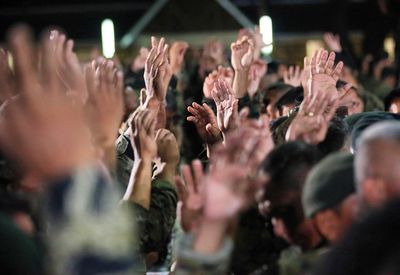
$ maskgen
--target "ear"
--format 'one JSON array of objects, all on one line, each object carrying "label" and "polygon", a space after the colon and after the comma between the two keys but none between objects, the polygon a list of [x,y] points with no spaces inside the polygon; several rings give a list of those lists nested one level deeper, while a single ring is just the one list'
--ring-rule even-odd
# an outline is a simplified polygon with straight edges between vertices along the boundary
[{"label": "ear", "polygon": [[369,206],[379,206],[383,204],[388,198],[388,194],[387,189],[385,183],[382,179],[376,178],[366,178],[362,184],[364,201],[365,200]]},{"label": "ear", "polygon": [[320,212],[316,214],[315,219],[314,219],[318,229],[323,236],[328,240],[331,242],[335,242],[337,240],[340,233],[340,222],[339,218],[335,212],[329,209]]}]

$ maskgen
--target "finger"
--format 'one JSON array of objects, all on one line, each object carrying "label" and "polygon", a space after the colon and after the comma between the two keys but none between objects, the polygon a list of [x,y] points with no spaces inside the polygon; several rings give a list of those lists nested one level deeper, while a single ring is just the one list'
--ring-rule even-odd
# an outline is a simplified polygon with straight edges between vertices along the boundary
[{"label": "finger", "polygon": [[192,168],[194,176],[194,188],[197,193],[199,190],[199,185],[203,182],[203,178],[204,176],[202,163],[197,159],[196,159],[192,161]]},{"label": "finger", "polygon": [[105,73],[105,79],[107,91],[108,93],[112,91],[113,84],[114,80],[114,63],[112,60],[108,60],[106,64]]},{"label": "finger", "polygon": [[8,36],[8,40],[10,44],[11,50],[13,57],[16,76],[18,80],[19,88],[20,92],[29,95],[29,91],[31,91],[31,86],[36,83],[37,71],[35,67],[35,60],[34,62],[35,53],[32,41],[30,30],[25,26],[19,26],[12,29]]},{"label": "finger", "polygon": [[191,122],[196,123],[198,122],[198,118],[194,116],[188,116],[187,119],[187,121]]},{"label": "finger", "polygon": [[158,41],[156,37],[152,36],[151,39],[151,45],[153,48],[157,48],[158,44]]},{"label": "finger", "polygon": [[188,192],[188,195],[193,194],[195,194],[195,191],[194,182],[190,166],[188,165],[183,165],[181,171],[184,181],[186,185],[186,188]]},{"label": "finger", "polygon": [[56,62],[55,53],[52,47],[52,42],[49,38],[47,33],[42,36],[40,47],[41,53],[41,63],[42,69],[43,85],[47,91],[52,93],[59,92],[59,86],[58,79],[56,73]]},{"label": "finger", "polygon": [[140,105],[143,106],[145,104],[146,100],[146,89],[144,88],[143,87],[140,91]]},{"label": "finger", "polygon": [[319,59],[320,61],[318,65],[318,73],[325,73],[327,63],[328,53],[326,50],[322,50],[320,54],[320,58]]},{"label": "finger", "polygon": [[336,66],[332,74],[333,79],[336,81],[338,81],[340,77],[344,64],[341,60]]},{"label": "finger", "polygon": [[313,57],[311,59],[311,73],[312,75],[316,75],[317,73],[317,57],[318,51],[315,51]]},{"label": "finger", "polygon": [[179,200],[183,202],[184,203],[186,201],[187,197],[187,190],[185,185],[181,177],[177,175],[175,178],[175,181],[177,188]]},{"label": "finger", "polygon": [[332,51],[329,55],[328,60],[325,67],[325,71],[328,75],[332,75],[331,74],[333,70],[335,58],[335,53],[333,52]]},{"label": "finger", "polygon": [[239,117],[240,121],[243,121],[247,119],[250,112],[250,111],[249,107],[244,107],[239,113]]},{"label": "finger", "polygon": [[90,64],[85,65],[84,70],[86,83],[89,94],[89,96],[91,99],[94,95],[96,87],[95,78],[95,71],[96,61],[93,60]]},{"label": "finger", "polygon": [[300,66],[296,65],[294,74],[295,78],[299,78],[300,76],[301,71],[300,70]]},{"label": "finger", "polygon": [[293,66],[290,66],[288,70],[289,77],[292,78],[293,76]]},{"label": "finger", "polygon": [[200,115],[198,111],[199,110],[197,110],[193,107],[192,106],[188,106],[187,110],[189,110],[187,111],[197,117],[200,117]]}]

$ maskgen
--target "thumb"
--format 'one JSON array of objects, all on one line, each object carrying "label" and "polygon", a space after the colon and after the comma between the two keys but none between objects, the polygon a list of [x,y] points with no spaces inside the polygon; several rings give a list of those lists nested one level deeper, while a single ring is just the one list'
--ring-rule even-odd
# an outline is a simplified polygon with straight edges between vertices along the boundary
[{"label": "thumb", "polygon": [[140,105],[144,105],[146,100],[146,91],[143,87],[143,89],[141,89],[140,94]]},{"label": "thumb", "polygon": [[209,123],[206,126],[206,128],[207,132],[208,132],[214,136],[216,136],[220,135],[220,130],[216,127]]},{"label": "thumb", "polygon": [[244,121],[243,120],[247,119],[248,116],[250,112],[249,107],[244,107],[239,113],[239,117],[240,121]]}]

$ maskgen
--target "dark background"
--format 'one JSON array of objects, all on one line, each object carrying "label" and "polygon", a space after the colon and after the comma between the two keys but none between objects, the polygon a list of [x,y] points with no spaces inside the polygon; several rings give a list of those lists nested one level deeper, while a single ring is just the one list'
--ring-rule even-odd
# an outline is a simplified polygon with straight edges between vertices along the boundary
[{"label": "dark background", "polygon": [[[100,23],[105,18],[110,18],[114,21],[117,40],[121,38],[138,20],[154,2],[154,0],[81,0],[64,1],[60,0],[44,1],[1,0],[0,7],[0,41],[4,41],[7,29],[12,25],[18,22],[25,22],[31,25],[37,33],[44,28],[53,25],[57,25],[78,41],[96,41],[100,39]],[[260,15],[267,14],[272,17],[274,24],[274,33],[292,33],[315,32],[340,29],[345,25],[347,30],[360,30],[369,21],[367,1],[321,0],[271,0],[267,1],[247,0],[231,0],[253,23],[257,25]],[[153,20],[145,29],[144,33],[182,32],[195,31],[236,30],[241,26],[213,0],[170,0],[157,16],[157,20]]]}]

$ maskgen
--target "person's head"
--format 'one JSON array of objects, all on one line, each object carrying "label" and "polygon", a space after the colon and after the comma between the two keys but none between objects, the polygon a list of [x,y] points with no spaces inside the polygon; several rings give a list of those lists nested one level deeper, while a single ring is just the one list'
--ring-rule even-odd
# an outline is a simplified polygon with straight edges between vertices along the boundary
[{"label": "person's head", "polygon": [[340,151],[344,149],[346,141],[346,137],[348,132],[348,127],[346,123],[339,117],[335,116],[329,123],[328,131],[324,140],[320,143],[317,146],[323,155],[327,155],[333,152]]},{"label": "person's head", "polygon": [[280,98],[286,94],[292,87],[292,86],[279,82],[278,82],[267,88],[267,89],[263,96],[262,102],[263,104],[262,110],[265,111],[269,118],[272,120],[276,119],[282,116],[279,111],[276,104]]},{"label": "person's head", "polygon": [[357,186],[357,193],[362,203],[361,210],[364,211],[381,205],[391,198],[400,196],[400,122],[392,121],[378,123],[369,127],[362,133],[357,145],[357,151],[355,157],[355,171]]},{"label": "person's head", "polygon": [[313,247],[319,243],[321,239],[312,223],[305,220],[301,202],[301,196],[303,185],[309,171],[320,158],[320,154],[316,147],[314,146],[299,142],[290,142],[276,147],[266,158],[260,168],[269,175],[269,180],[264,189],[264,200],[269,201],[269,207],[267,213],[273,218],[274,230],[277,235],[283,238],[290,243],[298,245],[306,249]]},{"label": "person's head", "polygon": [[336,53],[335,59],[335,63],[337,63],[340,61],[342,61],[344,65],[342,70],[341,72],[340,79],[346,82],[346,83],[350,83],[354,86],[357,87],[359,84],[357,78],[358,80],[358,75],[357,66],[352,58],[348,55],[340,53]]},{"label": "person's head", "polygon": [[314,270],[314,274],[334,275],[339,274],[355,275],[364,274],[378,275],[399,274],[400,236],[398,233],[400,229],[400,200],[392,201],[383,208],[375,211],[359,222],[354,224],[344,238],[335,245],[330,252],[327,253]]},{"label": "person's head", "polygon": [[289,116],[290,110],[300,105],[303,99],[303,88],[304,87],[301,86],[297,87],[293,87],[287,92],[277,101],[275,105],[278,110],[281,117],[284,116]]},{"label": "person's head", "polygon": [[[351,115],[363,112],[364,110],[364,103],[362,98],[359,94],[357,88],[353,85],[347,93],[340,99],[340,103],[339,103],[341,107],[346,107],[347,111],[347,115]],[[343,81],[339,80],[335,86],[339,89],[345,86],[347,83]]]},{"label": "person's head", "polygon": [[302,198],[303,207],[306,217],[313,220],[319,232],[330,242],[335,242],[342,237],[345,231],[351,226],[355,212],[356,201],[355,191],[354,174],[353,155],[349,153],[341,152],[329,155],[316,165],[309,173],[303,189]]},{"label": "person's head", "polygon": [[386,112],[395,113],[400,113],[400,89],[396,89],[394,90],[393,90],[386,96],[384,100],[385,110]]},{"label": "person's head", "polygon": [[397,81],[397,76],[395,68],[391,66],[387,66],[383,68],[381,74],[381,81],[391,88],[393,89],[396,87]]}]

